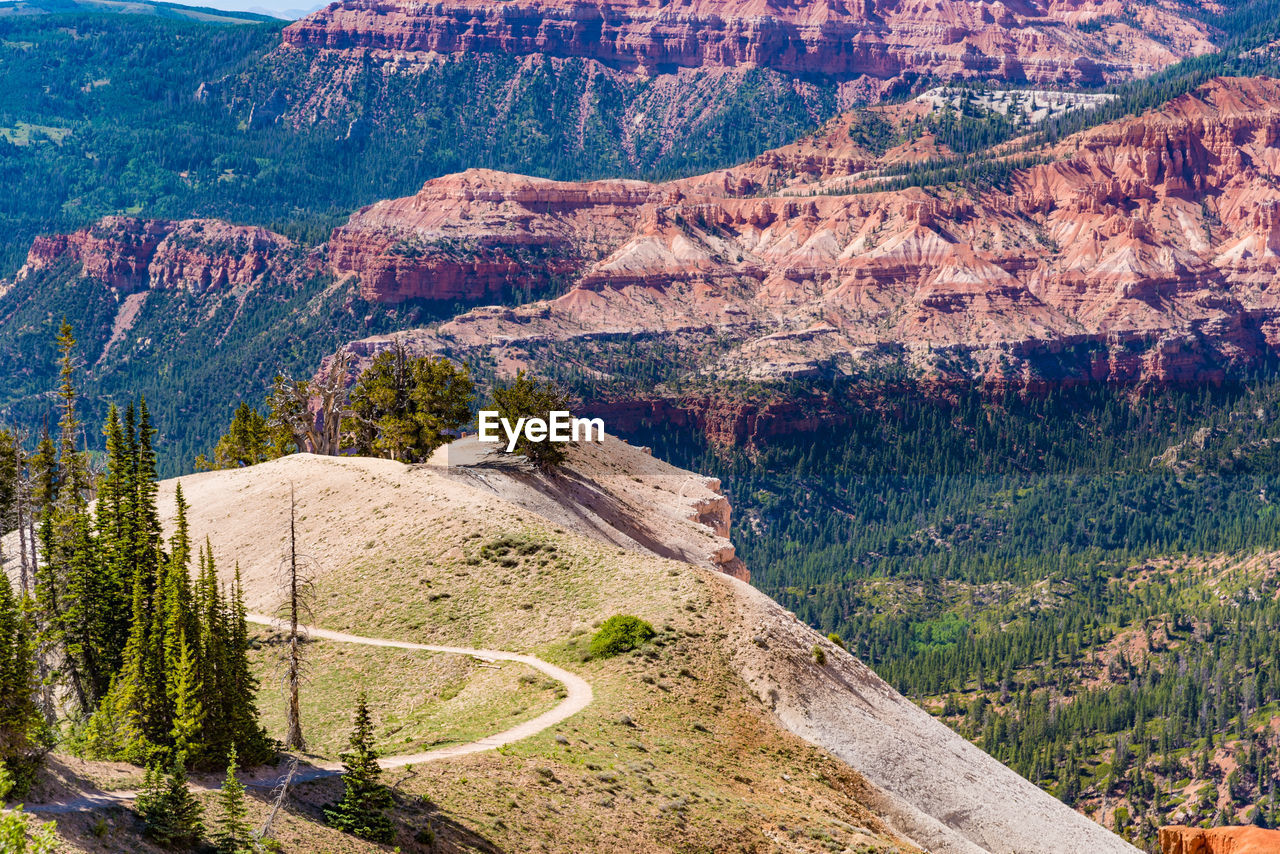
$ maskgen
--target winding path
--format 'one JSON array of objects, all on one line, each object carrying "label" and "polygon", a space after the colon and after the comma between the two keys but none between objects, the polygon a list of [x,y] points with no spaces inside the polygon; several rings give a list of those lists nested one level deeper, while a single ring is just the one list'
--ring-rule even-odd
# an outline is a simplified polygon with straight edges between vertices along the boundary
[{"label": "winding path", "polygon": [[[313,627],[304,627],[308,637],[368,646],[464,655],[490,662],[500,660],[517,662],[533,668],[565,685],[568,695],[553,708],[534,718],[501,732],[471,742],[413,754],[394,755],[380,758],[379,763],[383,769],[392,769],[491,750],[528,738],[562,722],[587,707],[594,697],[590,684],[575,674],[533,656],[496,650],[430,645],[360,636]],[[138,790],[122,790],[84,796],[63,802],[24,805],[28,812],[45,814],[68,813],[135,800]],[[337,775],[343,770],[340,763],[316,762],[294,775],[295,783]],[[255,788],[274,788],[284,777],[277,777],[265,780],[247,780],[244,785]],[[264,615],[248,614],[248,622],[261,625],[279,626],[280,621]],[[192,784],[195,789],[215,788]]]}]

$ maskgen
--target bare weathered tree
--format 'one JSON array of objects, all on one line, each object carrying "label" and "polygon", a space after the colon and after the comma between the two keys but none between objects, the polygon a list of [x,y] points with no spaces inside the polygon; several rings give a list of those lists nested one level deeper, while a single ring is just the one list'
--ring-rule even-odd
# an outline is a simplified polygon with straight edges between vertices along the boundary
[{"label": "bare weathered tree", "polygon": [[[25,436],[20,434],[17,438],[15,450],[17,474],[15,494],[15,509],[16,521],[19,537],[19,557],[21,593],[24,599],[31,594],[31,586],[34,569],[29,561],[28,552],[28,522],[31,484],[29,474],[26,469],[25,451],[23,447]],[[34,552],[34,530],[31,530],[31,545]]]},{"label": "bare weathered tree", "polygon": [[278,375],[268,402],[271,410],[270,421],[272,427],[291,436],[299,450],[322,455],[337,455],[341,448],[341,424],[347,405],[347,389],[350,354],[341,349],[330,358],[319,376],[311,380],[296,380],[286,375]]},{"label": "bare weathered tree", "polygon": [[294,490],[291,485],[290,505],[289,555],[284,563],[282,585],[285,589],[285,600],[282,607],[287,613],[288,629],[285,666],[285,689],[287,693],[287,729],[285,744],[286,749],[305,750],[305,739],[302,732],[300,708],[300,689],[304,674],[302,644],[305,640],[304,617],[309,621],[311,614],[311,604],[314,598],[314,585],[303,567],[304,559],[297,551],[296,500]]},{"label": "bare weathered tree", "polygon": [[291,759],[288,771],[285,776],[276,787],[272,796],[272,807],[262,827],[254,834],[253,845],[255,851],[263,851],[265,847],[262,843],[264,839],[270,838],[276,816],[287,798],[290,787],[298,771],[299,761],[296,756]]}]

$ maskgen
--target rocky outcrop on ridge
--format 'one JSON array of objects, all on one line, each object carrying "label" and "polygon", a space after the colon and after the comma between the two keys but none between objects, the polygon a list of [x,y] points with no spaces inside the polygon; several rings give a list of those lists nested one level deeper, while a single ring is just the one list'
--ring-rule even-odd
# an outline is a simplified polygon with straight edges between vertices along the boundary
[{"label": "rocky outcrop on ridge", "polygon": [[198,293],[251,284],[273,266],[280,266],[292,244],[287,238],[259,227],[237,226],[216,220],[202,219],[175,221],[142,219],[133,217],[110,216],[89,227],[70,234],[37,237],[19,276],[30,275],[67,260],[81,267],[81,275],[104,282],[123,295],[149,289],[183,289]]},{"label": "rocky outcrop on ridge", "polygon": [[1181,57],[1205,52],[1212,47],[1205,26],[1158,4],[1122,5],[1117,2],[957,2],[907,3],[891,1],[791,3],[784,0],[699,0],[676,7],[633,0],[587,3],[576,0],[437,0],[426,4],[386,0],[340,0],[285,28],[285,47],[389,55],[478,54],[493,53],[593,60],[605,66],[648,74],[682,68],[763,67],[794,76],[891,79],[907,74],[953,78],[991,78],[1013,81],[1097,83],[1147,74]]},{"label": "rocky outcrop on ridge", "polygon": [[472,301],[497,296],[514,287],[543,288],[558,277],[572,276],[627,236],[636,208],[674,195],[639,181],[605,181],[583,184],[545,180],[473,168],[461,174],[431,181],[414,197],[379,202],[356,213],[348,224],[335,230],[329,244],[330,265],[337,274],[358,273],[362,295],[369,300],[394,303],[409,299]]}]

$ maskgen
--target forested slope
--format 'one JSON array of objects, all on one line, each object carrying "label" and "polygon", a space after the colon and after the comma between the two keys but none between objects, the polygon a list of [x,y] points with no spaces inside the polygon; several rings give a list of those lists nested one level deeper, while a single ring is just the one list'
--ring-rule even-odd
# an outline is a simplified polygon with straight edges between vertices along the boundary
[{"label": "forested slope", "polygon": [[1274,821],[1279,807],[1272,788],[1280,750],[1270,722],[1280,704],[1275,625],[1280,516],[1273,500],[1280,488],[1275,457],[1280,430],[1280,387],[1270,370],[1246,382],[1214,389],[1132,392],[1079,389],[1031,399],[961,394],[953,402],[897,390],[869,400],[843,427],[792,441],[774,441],[755,454],[717,452],[693,437],[662,431],[640,434],[662,455],[722,476],[738,511],[733,536],[758,585],[823,631],[836,632],[889,681],[1014,768],[1097,819],[1149,847],[1160,823]]}]

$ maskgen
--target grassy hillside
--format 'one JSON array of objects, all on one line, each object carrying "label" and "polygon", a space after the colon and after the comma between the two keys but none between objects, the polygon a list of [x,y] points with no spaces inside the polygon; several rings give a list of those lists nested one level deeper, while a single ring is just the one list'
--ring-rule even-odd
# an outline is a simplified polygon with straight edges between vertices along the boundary
[{"label": "grassy hillside", "polygon": [[[591,684],[595,698],[586,710],[548,731],[498,751],[387,772],[396,790],[397,844],[405,851],[917,851],[867,806],[877,795],[861,776],[831,756],[782,730],[737,673],[725,642],[731,597],[708,570],[600,541],[599,503],[578,516],[569,505],[559,522],[521,508],[536,496],[519,492],[526,477],[410,468],[387,461],[294,457],[250,469],[184,478],[194,536],[211,536],[223,567],[242,566],[252,609],[272,610],[290,482],[297,491],[300,542],[316,583],[315,624],[374,636],[526,651],[578,673]],[[555,688],[506,664],[494,671],[458,657],[363,649],[319,640],[307,645],[311,676],[303,693],[304,730],[321,755],[331,756],[357,683],[370,690],[379,741],[386,749],[413,749],[494,732],[557,701]],[[318,808],[336,797],[338,782],[330,780],[300,785],[276,828],[285,851],[379,851],[321,826]],[[648,501],[655,512],[632,521],[670,544],[713,545],[712,535],[646,495],[677,501],[697,478],[684,473],[667,481],[645,479],[631,497],[603,488],[616,511]],[[587,643],[602,620],[620,612],[649,620],[659,635],[641,650],[602,660],[586,656]],[[93,822],[67,818],[61,826],[73,850],[96,851],[136,845],[136,825],[127,811],[107,811],[97,838]],[[117,786],[130,782],[125,769],[67,764],[76,776],[115,776]],[[262,693],[271,735],[281,735],[279,716],[266,678]],[[254,789],[251,815],[258,821],[266,814],[266,791]],[[260,663],[270,675],[271,642],[264,632]],[[171,500],[173,482],[166,483],[161,501]]]}]

